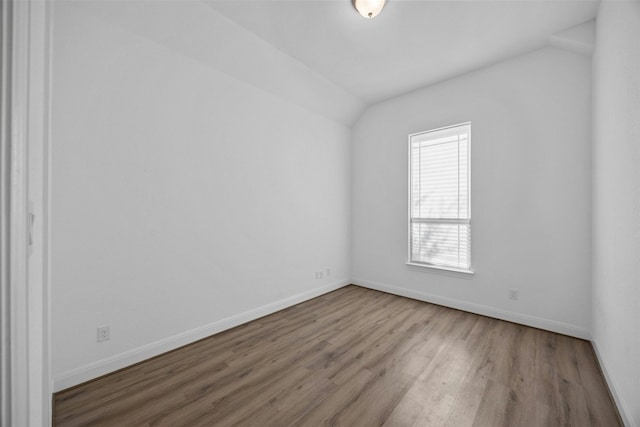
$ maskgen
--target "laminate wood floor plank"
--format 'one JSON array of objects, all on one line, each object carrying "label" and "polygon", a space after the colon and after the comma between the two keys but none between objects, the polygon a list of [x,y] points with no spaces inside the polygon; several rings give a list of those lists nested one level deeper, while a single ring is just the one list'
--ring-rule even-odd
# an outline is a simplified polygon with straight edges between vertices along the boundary
[{"label": "laminate wood floor plank", "polygon": [[455,400],[444,425],[454,427],[472,426],[482,401],[482,398],[496,359],[497,353],[503,351],[495,342],[496,338],[498,320],[484,317],[478,317],[478,322],[475,324],[465,342],[466,347],[464,351],[471,355],[470,363]]},{"label": "laminate wood floor plank", "polygon": [[621,426],[590,344],[574,338],[354,286],[349,286],[237,327],[54,395],[54,424],[58,426],[353,426],[520,426]]},{"label": "laminate wood floor plank", "polygon": [[589,411],[589,415],[592,423],[596,424],[605,425],[608,420],[616,417],[615,408],[610,404],[608,390],[598,366],[595,354],[590,344],[583,341],[574,342],[576,355],[579,367],[581,367],[580,372],[581,383]]}]

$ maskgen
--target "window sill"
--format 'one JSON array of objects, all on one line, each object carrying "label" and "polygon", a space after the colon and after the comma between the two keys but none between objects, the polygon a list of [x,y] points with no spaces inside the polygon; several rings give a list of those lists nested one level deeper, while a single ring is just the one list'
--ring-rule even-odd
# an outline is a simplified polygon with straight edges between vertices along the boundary
[{"label": "window sill", "polygon": [[411,269],[419,271],[428,271],[458,277],[471,278],[474,274],[473,270],[458,269],[449,267],[442,267],[408,262],[405,264]]}]

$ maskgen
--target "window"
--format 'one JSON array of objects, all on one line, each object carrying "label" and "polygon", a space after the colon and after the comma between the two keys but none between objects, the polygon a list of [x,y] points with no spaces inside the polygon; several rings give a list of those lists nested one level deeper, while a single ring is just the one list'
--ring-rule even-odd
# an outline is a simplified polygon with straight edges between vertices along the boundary
[{"label": "window", "polygon": [[410,185],[409,210],[409,264],[457,271],[470,272],[471,268],[470,179],[470,123],[458,125],[410,135],[409,140],[410,159],[409,176]]}]

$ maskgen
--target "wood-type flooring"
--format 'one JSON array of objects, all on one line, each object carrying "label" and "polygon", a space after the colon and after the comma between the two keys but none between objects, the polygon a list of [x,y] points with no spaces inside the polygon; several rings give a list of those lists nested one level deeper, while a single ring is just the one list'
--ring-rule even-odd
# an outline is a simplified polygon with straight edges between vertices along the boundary
[{"label": "wood-type flooring", "polygon": [[519,426],[616,426],[621,425],[589,342],[549,332],[351,285],[251,322],[54,395],[54,424],[58,426],[323,426]]}]

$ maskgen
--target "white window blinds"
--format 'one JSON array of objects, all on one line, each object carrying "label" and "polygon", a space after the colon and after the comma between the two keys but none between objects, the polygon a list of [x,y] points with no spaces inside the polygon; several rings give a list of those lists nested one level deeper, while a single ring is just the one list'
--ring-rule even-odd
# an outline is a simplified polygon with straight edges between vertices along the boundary
[{"label": "white window blinds", "polygon": [[471,264],[470,243],[471,239],[470,220],[470,123],[409,135],[410,152],[410,210],[409,233],[409,262],[411,263],[457,270],[470,270]]}]

